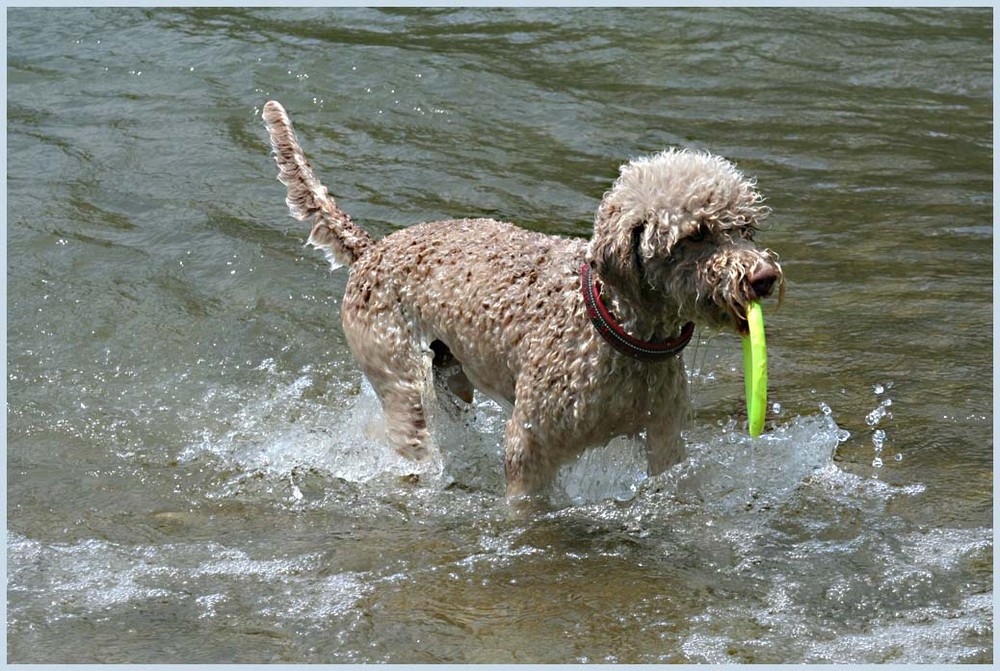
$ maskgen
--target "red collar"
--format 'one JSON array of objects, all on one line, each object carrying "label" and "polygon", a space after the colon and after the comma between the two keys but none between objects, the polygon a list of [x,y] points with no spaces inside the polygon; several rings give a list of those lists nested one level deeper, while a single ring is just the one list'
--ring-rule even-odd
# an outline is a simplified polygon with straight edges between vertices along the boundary
[{"label": "red collar", "polygon": [[594,279],[592,270],[589,264],[584,262],[581,271],[582,282],[581,289],[590,319],[596,329],[604,339],[618,351],[641,361],[652,362],[663,361],[678,355],[690,341],[694,330],[694,325],[691,321],[684,325],[679,336],[663,341],[654,342],[641,340],[629,335],[613,317],[601,300],[598,282]]}]

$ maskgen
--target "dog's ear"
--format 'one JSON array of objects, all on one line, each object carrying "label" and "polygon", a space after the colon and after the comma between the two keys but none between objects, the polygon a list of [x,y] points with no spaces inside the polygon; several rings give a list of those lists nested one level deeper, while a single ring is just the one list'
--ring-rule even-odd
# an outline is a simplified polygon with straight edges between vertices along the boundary
[{"label": "dog's ear", "polygon": [[606,197],[599,207],[596,215],[594,235],[588,247],[587,259],[603,281],[621,290],[636,294],[649,285],[646,275],[647,263],[654,257],[667,258],[675,242],[675,232],[655,219],[658,213],[633,210],[624,210]]},{"label": "dog's ear", "polygon": [[606,197],[601,203],[596,214],[593,236],[588,246],[587,260],[604,282],[620,289],[637,288],[636,256],[633,252],[633,231],[641,231],[644,227],[642,221],[626,221],[619,206],[609,202]]}]

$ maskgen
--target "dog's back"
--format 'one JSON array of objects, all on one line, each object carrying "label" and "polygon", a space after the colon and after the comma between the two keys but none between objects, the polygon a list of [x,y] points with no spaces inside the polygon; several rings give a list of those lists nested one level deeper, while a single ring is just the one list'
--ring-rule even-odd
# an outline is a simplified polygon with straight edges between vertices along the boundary
[{"label": "dog's back", "polygon": [[579,317],[579,264],[584,254],[585,242],[540,234],[490,219],[464,219],[419,224],[399,231],[378,242],[352,267],[342,307],[343,327],[358,348],[363,348],[364,327],[374,319],[389,322],[401,318],[401,336],[425,348],[435,342],[445,346],[464,368],[474,386],[495,399],[513,403],[516,377],[524,359],[531,357],[536,349],[554,352],[567,346],[565,337],[580,330],[566,323]]}]

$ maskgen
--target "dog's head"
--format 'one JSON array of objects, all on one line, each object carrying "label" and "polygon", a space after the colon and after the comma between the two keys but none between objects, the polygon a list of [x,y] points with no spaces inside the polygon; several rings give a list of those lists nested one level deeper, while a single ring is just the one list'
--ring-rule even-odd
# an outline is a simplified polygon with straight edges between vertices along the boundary
[{"label": "dog's head", "polygon": [[745,177],[728,161],[712,154],[682,150],[670,150],[645,158],[636,159],[623,166],[611,190],[605,194],[596,214],[594,235],[588,246],[587,259],[601,279],[630,303],[643,306],[643,312],[658,311],[664,318],[701,323],[745,332],[746,304],[771,295],[775,288],[784,289],[784,277],[773,252],[756,248],[752,237],[769,211],[751,179]]}]

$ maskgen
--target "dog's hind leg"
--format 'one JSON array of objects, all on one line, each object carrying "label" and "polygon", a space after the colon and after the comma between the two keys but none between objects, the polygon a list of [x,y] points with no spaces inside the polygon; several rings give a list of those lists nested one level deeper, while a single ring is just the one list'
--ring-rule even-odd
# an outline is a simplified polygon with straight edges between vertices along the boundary
[{"label": "dog's hind leg", "polygon": [[422,398],[424,382],[410,379],[397,378],[389,385],[372,383],[381,399],[386,419],[387,438],[391,446],[401,455],[416,462],[421,462],[427,459],[429,455],[428,443],[429,435],[426,416]]},{"label": "dog's hind leg", "polygon": [[381,403],[386,422],[386,437],[391,447],[407,459],[418,462],[426,460],[429,455],[428,443],[429,435],[424,399],[427,389],[429,369],[425,355],[418,352],[397,353],[389,359],[381,357],[374,361],[361,356],[357,358]]},{"label": "dog's hind leg", "polygon": [[428,443],[429,439],[428,423],[423,400],[432,389],[431,352],[421,345],[402,316],[391,310],[380,310],[373,313],[358,311],[355,304],[355,295],[349,289],[345,297],[342,313],[344,331],[349,347],[380,400],[385,418],[386,437],[391,446],[404,457],[414,461],[424,461],[429,455]]}]

